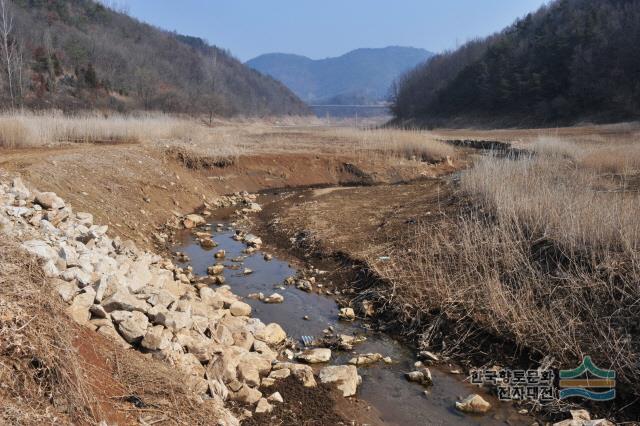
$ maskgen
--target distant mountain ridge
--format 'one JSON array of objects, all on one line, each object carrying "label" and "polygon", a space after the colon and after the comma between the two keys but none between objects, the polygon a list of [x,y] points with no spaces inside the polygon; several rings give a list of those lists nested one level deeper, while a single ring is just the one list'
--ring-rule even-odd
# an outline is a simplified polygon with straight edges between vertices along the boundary
[{"label": "distant mountain ridge", "polygon": [[383,48],[362,48],[351,51],[341,56],[315,60],[301,55],[278,53],[265,54],[245,62],[248,66],[281,82],[307,103],[318,104],[371,104],[386,100],[389,96],[392,83],[402,74],[433,56],[433,53],[423,49],[408,47],[391,46]]}]

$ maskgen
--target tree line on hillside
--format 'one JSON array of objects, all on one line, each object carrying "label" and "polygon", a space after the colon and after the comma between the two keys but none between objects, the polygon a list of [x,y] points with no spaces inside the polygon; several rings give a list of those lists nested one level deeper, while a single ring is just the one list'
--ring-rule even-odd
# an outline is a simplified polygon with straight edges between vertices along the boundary
[{"label": "tree line on hillside", "polygon": [[640,0],[558,0],[519,20],[501,32],[484,39],[472,40],[457,50],[439,55],[403,76],[397,83],[394,91],[392,111],[397,122],[432,125],[498,124],[505,125],[553,125],[574,123],[581,120],[605,122],[635,119],[640,113]]},{"label": "tree line on hillside", "polygon": [[259,115],[307,114],[306,106],[281,83],[246,67],[227,52],[200,39],[160,30],[107,7],[95,0],[0,0],[0,70],[2,74],[0,90],[0,107],[58,108],[65,110],[91,109],[95,108],[123,111],[144,109],[171,112],[198,113],[227,116],[236,114]]}]

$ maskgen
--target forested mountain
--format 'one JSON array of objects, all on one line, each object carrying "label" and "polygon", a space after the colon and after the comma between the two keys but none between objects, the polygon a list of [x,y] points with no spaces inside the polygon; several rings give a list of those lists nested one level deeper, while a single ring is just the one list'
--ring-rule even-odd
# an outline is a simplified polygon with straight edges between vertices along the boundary
[{"label": "forested mountain", "polygon": [[339,57],[316,60],[297,55],[276,53],[262,55],[247,62],[247,65],[282,82],[306,102],[317,104],[370,104],[388,99],[391,83],[403,73],[429,58],[433,54],[423,49],[392,46],[392,47],[368,49],[357,49]]},{"label": "forested mountain", "polygon": [[245,66],[226,52],[199,39],[161,30],[106,7],[94,0],[3,0],[13,24],[4,45],[5,37],[0,35],[0,50],[2,54],[2,79],[0,107],[23,106],[38,108],[58,108],[66,110],[98,108],[124,111],[138,109],[173,112],[257,115],[308,114],[306,106],[284,85]]},{"label": "forested mountain", "polygon": [[392,110],[397,121],[405,124],[446,125],[484,124],[491,125],[549,125],[573,123],[584,120],[600,122],[632,119],[640,117],[640,0],[558,0],[519,20],[498,34],[468,43],[458,50],[439,55],[408,73],[399,81]]}]

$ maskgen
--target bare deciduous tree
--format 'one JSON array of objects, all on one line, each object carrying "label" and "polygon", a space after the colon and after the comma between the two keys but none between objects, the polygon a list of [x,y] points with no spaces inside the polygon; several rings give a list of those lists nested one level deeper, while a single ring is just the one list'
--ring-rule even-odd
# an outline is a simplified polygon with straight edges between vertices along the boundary
[{"label": "bare deciduous tree", "polygon": [[13,18],[8,9],[5,0],[0,0],[0,40],[4,65],[8,83],[9,93],[13,107],[15,107],[15,100],[13,86],[13,72],[14,50],[12,46],[13,42],[11,38],[11,35],[13,31]]},{"label": "bare deciduous tree", "polygon": [[6,0],[0,0],[0,48],[2,56],[2,61],[7,80],[8,90],[11,101],[11,105],[15,108],[17,99],[22,99],[23,89],[23,50],[15,34],[13,16]]}]

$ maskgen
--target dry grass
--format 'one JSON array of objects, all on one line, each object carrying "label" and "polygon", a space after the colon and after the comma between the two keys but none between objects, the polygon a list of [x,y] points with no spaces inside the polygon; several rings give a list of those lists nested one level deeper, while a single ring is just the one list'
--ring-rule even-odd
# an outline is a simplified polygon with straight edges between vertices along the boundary
[{"label": "dry grass", "polygon": [[[213,400],[202,401],[187,388],[184,374],[162,362],[148,358],[135,351],[125,350],[94,332],[76,325],[66,314],[62,301],[45,278],[37,262],[4,238],[0,238],[0,424],[23,425],[61,424],[94,425],[105,419],[108,424],[206,425],[217,424],[223,415],[220,404]],[[129,396],[135,396],[146,405],[139,409],[125,399]]]},{"label": "dry grass", "polygon": [[157,141],[161,140],[172,141],[189,141],[203,132],[203,127],[194,121],[161,114],[143,114],[127,116],[119,115],[101,115],[97,113],[69,116],[52,112],[37,113],[17,112],[0,115],[0,148],[40,147],[65,143],[133,143],[145,141]]},{"label": "dry grass", "polygon": [[388,129],[374,129],[338,128],[327,132],[331,135],[341,139],[350,140],[354,142],[353,148],[357,153],[365,155],[377,154],[386,157],[393,157],[403,159],[411,159],[433,163],[441,162],[448,157],[454,157],[456,152],[454,148],[440,141],[430,132],[414,130]]},{"label": "dry grass", "polygon": [[1,404],[0,419],[3,424],[52,424],[56,418],[65,423],[73,421],[86,422],[90,419],[87,381],[83,378],[80,363],[72,347],[73,335],[72,330],[66,327],[64,319],[56,318],[55,314],[64,312],[60,302],[51,292],[44,290],[45,279],[38,265],[14,246],[0,238],[0,383],[0,396]]},{"label": "dry grass", "polygon": [[453,325],[459,338],[468,338],[470,330],[489,332],[543,355],[551,355],[562,367],[573,367],[584,355],[591,355],[601,367],[615,369],[623,386],[636,393],[640,375],[637,366],[640,361],[640,232],[640,197],[634,184],[638,173],[636,150],[634,145],[602,146],[546,140],[535,145],[535,155],[514,159],[484,158],[473,168],[463,173],[461,180],[461,199],[471,202],[458,217],[445,219],[437,225],[419,226],[391,256],[396,262],[377,263],[378,272],[392,284],[382,296],[404,323],[423,333],[423,345],[439,346],[443,333],[452,333],[445,324]]},{"label": "dry grass", "polygon": [[640,139],[631,134],[626,141],[616,141],[615,139],[597,138],[591,137],[588,141],[572,138],[573,139],[541,138],[531,145],[531,150],[549,157],[560,157],[566,160],[570,160],[577,167],[589,170],[598,174],[606,174],[626,176],[639,174],[640,168]]}]

